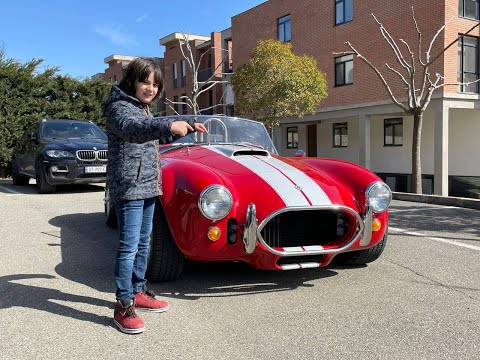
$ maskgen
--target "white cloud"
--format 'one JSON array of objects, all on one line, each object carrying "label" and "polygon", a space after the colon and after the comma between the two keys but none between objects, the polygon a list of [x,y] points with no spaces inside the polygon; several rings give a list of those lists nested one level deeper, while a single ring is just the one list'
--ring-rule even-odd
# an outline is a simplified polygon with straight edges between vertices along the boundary
[{"label": "white cloud", "polygon": [[137,18],[136,18],[135,22],[137,23],[141,23],[145,21],[148,17],[148,14],[145,14],[141,16]]},{"label": "white cloud", "polygon": [[137,43],[134,36],[130,34],[123,30],[121,25],[115,24],[109,26],[105,25],[98,25],[94,27],[94,32],[106,38],[115,45],[124,46],[136,45]]}]

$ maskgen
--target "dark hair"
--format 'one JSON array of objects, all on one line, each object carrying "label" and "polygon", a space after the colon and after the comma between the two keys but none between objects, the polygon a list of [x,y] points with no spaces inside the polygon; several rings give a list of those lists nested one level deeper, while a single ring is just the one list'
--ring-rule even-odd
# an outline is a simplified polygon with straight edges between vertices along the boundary
[{"label": "dark hair", "polygon": [[119,85],[120,89],[130,96],[135,96],[136,92],[136,82],[146,80],[153,71],[155,84],[158,84],[158,92],[153,100],[157,99],[162,93],[164,89],[163,78],[162,72],[158,63],[152,58],[138,57],[129,63],[124,71],[124,75]]}]

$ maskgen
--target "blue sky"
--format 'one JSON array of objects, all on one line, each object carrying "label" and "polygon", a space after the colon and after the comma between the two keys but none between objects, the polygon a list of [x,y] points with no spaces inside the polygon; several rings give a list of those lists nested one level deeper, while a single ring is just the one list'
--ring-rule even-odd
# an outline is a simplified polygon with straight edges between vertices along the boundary
[{"label": "blue sky", "polygon": [[182,32],[207,36],[213,31],[220,31],[230,27],[230,18],[267,0],[190,0],[174,1],[158,0],[154,1],[98,0],[27,0],[17,1],[1,0],[0,5],[0,45],[4,50],[6,58],[11,58],[23,62],[33,59],[44,59],[43,67],[60,67],[60,73],[79,78],[89,77],[99,72],[103,72],[107,66],[103,60],[110,55],[114,54],[163,57],[164,47],[159,45],[159,39],[173,32]]}]

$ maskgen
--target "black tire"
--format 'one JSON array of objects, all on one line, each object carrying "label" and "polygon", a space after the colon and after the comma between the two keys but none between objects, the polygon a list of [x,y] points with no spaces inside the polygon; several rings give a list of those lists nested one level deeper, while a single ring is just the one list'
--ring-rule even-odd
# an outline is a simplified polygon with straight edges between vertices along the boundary
[{"label": "black tire", "polygon": [[13,159],[12,160],[12,176],[13,184],[16,185],[27,185],[29,182],[30,177],[23,175],[21,175],[19,171],[18,165],[15,158]]},{"label": "black tire", "polygon": [[334,259],[335,263],[339,264],[348,265],[364,265],[368,263],[372,262],[378,259],[383,252],[385,248],[388,235],[386,231],[383,239],[376,245],[370,248],[363,250],[356,251],[344,253],[337,255]]},{"label": "black tire", "polygon": [[43,164],[42,165],[41,160],[37,160],[35,164],[36,182],[37,190],[39,194],[46,194],[53,193],[57,190],[55,185],[50,185],[47,181]]},{"label": "black tire", "polygon": [[111,205],[109,194],[108,185],[105,189],[104,207],[105,217],[105,222],[108,227],[113,228],[118,228],[118,224],[117,219],[115,208]]},{"label": "black tire", "polygon": [[185,258],[183,254],[177,246],[173,238],[160,202],[157,200],[155,208],[150,248],[150,257],[146,275],[148,281],[153,283],[170,281],[178,279],[182,272]]}]

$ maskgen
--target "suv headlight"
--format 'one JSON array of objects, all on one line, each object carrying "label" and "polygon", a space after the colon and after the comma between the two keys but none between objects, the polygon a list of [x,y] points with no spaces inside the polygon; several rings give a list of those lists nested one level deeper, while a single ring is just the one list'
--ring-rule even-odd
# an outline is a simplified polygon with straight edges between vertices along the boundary
[{"label": "suv headlight", "polygon": [[70,157],[74,157],[74,155],[70,152],[63,150],[47,150],[46,152],[47,156],[54,158]]},{"label": "suv headlight", "polygon": [[392,194],[390,189],[386,183],[380,182],[375,182],[370,184],[367,188],[365,193],[366,197],[366,201],[367,205],[371,206],[375,213],[380,213],[386,210],[390,204],[392,198]]},{"label": "suv headlight", "polygon": [[204,189],[200,195],[198,202],[198,206],[202,213],[205,217],[211,220],[219,220],[225,217],[230,211],[232,207],[232,196],[228,189],[221,185],[211,185]]}]

